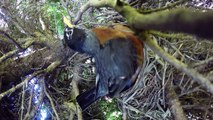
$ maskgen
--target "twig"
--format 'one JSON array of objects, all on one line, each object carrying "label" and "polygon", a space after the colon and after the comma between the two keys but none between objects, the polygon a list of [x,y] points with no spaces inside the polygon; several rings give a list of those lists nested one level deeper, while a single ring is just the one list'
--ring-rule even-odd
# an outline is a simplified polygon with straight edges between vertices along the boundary
[{"label": "twig", "polygon": [[149,46],[149,48],[159,56],[169,63],[174,66],[179,70],[180,70],[184,73],[185,73],[189,76],[193,78],[193,80],[197,81],[200,84],[210,92],[213,94],[213,84],[206,78],[193,69],[190,68],[185,64],[178,60],[177,59],[166,52],[155,42],[154,42],[150,36],[150,34],[144,32],[143,36],[141,36],[144,41],[145,44]]},{"label": "twig", "polygon": [[25,86],[23,84],[22,89],[23,87],[22,92],[21,105],[21,117],[20,115],[21,118],[19,119],[23,120],[24,107],[25,93]]}]

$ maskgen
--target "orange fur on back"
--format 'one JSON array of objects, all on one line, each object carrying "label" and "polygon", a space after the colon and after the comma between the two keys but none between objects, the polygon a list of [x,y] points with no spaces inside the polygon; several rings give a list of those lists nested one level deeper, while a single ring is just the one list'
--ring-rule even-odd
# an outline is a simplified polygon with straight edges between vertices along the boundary
[{"label": "orange fur on back", "polygon": [[119,31],[117,31],[111,28],[103,27],[98,27],[100,28],[96,28],[92,30],[96,35],[101,45],[103,45],[106,41],[111,40],[117,38],[126,38],[126,35]]},{"label": "orange fur on back", "polygon": [[143,44],[137,36],[135,36],[133,31],[129,28],[125,26],[121,25],[115,25],[117,26],[109,27],[100,27],[92,29],[92,30],[96,35],[96,36],[98,39],[101,45],[102,45],[106,42],[110,40],[112,40],[116,38],[125,38],[132,41],[137,53],[138,58],[137,63],[138,61],[138,64],[142,65],[144,61],[143,62],[144,57],[143,48],[144,47]]}]

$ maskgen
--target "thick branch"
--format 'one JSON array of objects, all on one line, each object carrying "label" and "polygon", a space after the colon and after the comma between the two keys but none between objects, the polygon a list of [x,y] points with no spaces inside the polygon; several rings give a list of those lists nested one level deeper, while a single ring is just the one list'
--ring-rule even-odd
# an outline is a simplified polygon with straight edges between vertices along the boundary
[{"label": "thick branch", "polygon": [[192,9],[185,9],[181,8],[170,10],[161,11],[148,14],[142,14],[127,4],[124,3],[119,0],[109,0],[91,0],[87,3],[92,7],[102,7],[104,6],[111,7],[117,11],[126,18],[130,26],[137,31],[148,30],[153,30],[168,31],[185,33],[197,35],[199,37],[207,38],[208,39],[212,39],[213,37],[213,30],[212,32],[213,24],[213,11],[209,11],[205,12]]},{"label": "thick branch", "polygon": [[127,5],[124,5],[120,7],[118,5],[114,8],[119,12],[126,18],[128,22],[134,29],[138,31],[147,30],[155,30],[166,31],[179,32],[197,35],[199,37],[208,38],[206,39],[211,39],[213,38],[213,34],[212,30],[213,26],[213,13],[212,11],[204,12],[196,10],[190,9],[184,9],[182,8],[171,10],[162,11],[144,15],[138,12],[133,8]]}]

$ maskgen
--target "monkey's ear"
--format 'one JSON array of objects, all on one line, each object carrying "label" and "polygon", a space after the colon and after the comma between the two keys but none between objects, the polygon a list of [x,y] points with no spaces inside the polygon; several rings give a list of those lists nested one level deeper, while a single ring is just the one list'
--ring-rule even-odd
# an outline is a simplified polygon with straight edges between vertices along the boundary
[{"label": "monkey's ear", "polygon": [[67,17],[63,16],[63,20],[64,24],[68,26],[69,28],[73,28],[74,26]]}]

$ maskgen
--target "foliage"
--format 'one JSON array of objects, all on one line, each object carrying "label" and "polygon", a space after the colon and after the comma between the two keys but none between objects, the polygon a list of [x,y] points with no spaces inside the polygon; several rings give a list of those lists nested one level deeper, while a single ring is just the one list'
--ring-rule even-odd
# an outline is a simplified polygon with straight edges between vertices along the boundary
[{"label": "foliage", "polygon": [[113,99],[109,100],[103,100],[99,101],[99,104],[100,108],[106,119],[107,120],[122,120],[122,114],[120,110],[118,109],[117,105],[117,101],[116,99]]},{"label": "foliage", "polygon": [[64,24],[62,19],[64,15],[65,17],[67,14],[66,10],[61,6],[59,2],[51,2],[45,5],[47,16],[48,17],[50,21],[50,25],[55,32],[59,35],[63,35],[64,28]]}]

